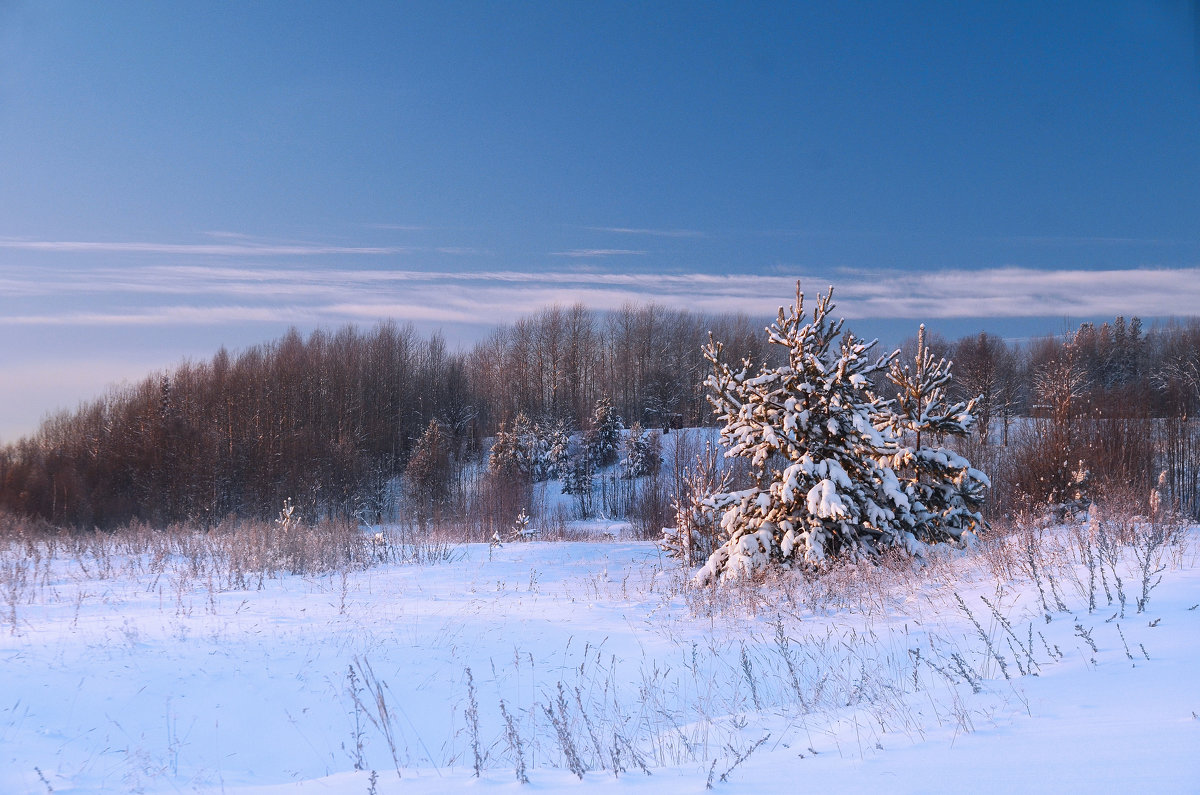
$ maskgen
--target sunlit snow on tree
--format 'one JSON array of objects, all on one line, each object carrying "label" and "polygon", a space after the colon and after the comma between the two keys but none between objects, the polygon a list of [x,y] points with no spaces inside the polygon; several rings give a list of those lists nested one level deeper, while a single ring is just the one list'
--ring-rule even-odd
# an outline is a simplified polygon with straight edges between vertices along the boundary
[{"label": "sunlit snow on tree", "polygon": [[912,365],[902,365],[893,358],[888,371],[888,380],[898,388],[896,399],[881,416],[881,421],[896,437],[899,447],[889,462],[903,484],[910,503],[910,511],[907,515],[913,535],[924,542],[957,541],[986,526],[980,513],[989,479],[961,455],[939,443],[948,436],[966,437],[974,420],[972,411],[975,401],[947,403],[946,389],[951,379],[951,363],[935,357],[925,344],[925,328],[923,324],[919,330],[917,351]]},{"label": "sunlit snow on tree", "polygon": [[[842,334],[842,320],[831,321],[832,292],[819,296],[810,321],[806,321],[802,294],[798,287],[795,305],[780,309],[777,321],[767,328],[769,342],[787,349],[787,364],[755,369],[748,358],[735,369],[722,360],[722,345],[713,339],[704,352],[714,369],[707,381],[712,405],[724,423],[721,436],[730,456],[749,459],[756,484],[748,489],[711,494],[707,502],[721,514],[721,526],[728,539],[714,551],[696,577],[704,583],[719,577],[749,575],[770,566],[820,565],[832,555],[871,556],[894,544],[918,550],[921,538],[938,541],[947,534],[938,527],[944,515],[966,520],[956,513],[933,515],[924,502],[917,506],[919,519],[914,517],[913,497],[926,493],[911,483],[902,483],[892,463],[908,460],[896,433],[905,421],[891,418],[891,405],[871,390],[871,376],[888,370],[896,354],[870,359],[868,354],[875,342],[863,342],[849,332]],[[946,461],[952,470],[959,461]],[[925,454],[911,453],[924,462]]]}]

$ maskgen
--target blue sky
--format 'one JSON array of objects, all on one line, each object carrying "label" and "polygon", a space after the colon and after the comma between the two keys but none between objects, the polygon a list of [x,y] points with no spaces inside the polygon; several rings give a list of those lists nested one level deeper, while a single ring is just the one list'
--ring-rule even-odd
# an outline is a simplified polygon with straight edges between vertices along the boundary
[{"label": "blue sky", "polygon": [[892,331],[924,321],[952,336],[982,328],[1018,335],[1059,330],[1084,318],[1193,314],[1200,301],[1200,31],[1195,2],[1139,3],[321,3],[0,3],[0,331],[8,340],[0,361],[0,441],[30,430],[44,413],[156,368],[273,338],[288,328],[407,318],[459,341],[549,303],[581,300],[602,310],[631,300],[764,314],[789,298],[795,278],[811,289],[834,283],[852,327]]}]

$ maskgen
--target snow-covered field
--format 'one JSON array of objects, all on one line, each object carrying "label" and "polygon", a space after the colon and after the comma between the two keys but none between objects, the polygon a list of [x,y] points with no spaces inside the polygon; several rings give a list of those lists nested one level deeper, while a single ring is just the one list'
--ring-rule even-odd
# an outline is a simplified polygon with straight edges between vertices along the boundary
[{"label": "snow-covered field", "polygon": [[[784,792],[834,790],[842,792],[1196,792],[1200,782],[1200,527],[1157,551],[1165,570],[1141,613],[1142,577],[1133,542],[1113,567],[1086,567],[1085,530],[1058,529],[1025,540],[1015,536],[967,553],[940,553],[916,572],[900,564],[843,569],[820,581],[791,577],[752,586],[697,589],[650,543],[520,543],[456,547],[450,561],[379,567],[315,577],[284,575],[234,589],[195,555],[159,556],[18,544],[0,553],[0,793],[122,792],[320,793],[607,790],[656,792]],[[1090,580],[1098,607],[1088,612]],[[1115,574],[1126,600],[1122,618]]]}]

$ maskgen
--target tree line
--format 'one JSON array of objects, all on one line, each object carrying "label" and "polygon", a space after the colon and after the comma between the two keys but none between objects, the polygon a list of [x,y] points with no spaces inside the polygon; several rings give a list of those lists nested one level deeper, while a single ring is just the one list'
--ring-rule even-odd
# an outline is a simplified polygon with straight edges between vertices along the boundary
[{"label": "tree line", "polygon": [[[600,314],[581,305],[548,308],[496,330],[472,346],[453,351],[440,334],[420,335],[410,324],[297,332],[235,354],[220,349],[209,361],[189,362],[45,419],[34,434],[0,448],[0,509],[69,527],[114,527],[136,519],[156,524],[218,521],[229,516],[271,518],[290,497],[305,516],[359,516],[386,495],[434,464],[422,460],[409,467],[420,442],[435,425],[444,466],[455,468],[484,461],[491,437],[521,416],[575,431],[588,431],[596,404],[606,398],[625,423],[665,429],[714,424],[703,383],[709,368],[701,352],[711,333],[724,344],[727,360],[771,361],[761,323],[736,314],[713,316],[648,304]],[[954,361],[954,397],[976,400],[976,459],[1011,460],[1041,443],[1045,460],[1065,456],[1061,471],[1014,473],[1000,480],[1019,493],[1049,500],[1068,490],[1080,462],[1111,471],[1110,481],[1150,485],[1165,469],[1173,500],[1194,512],[1200,507],[1195,480],[1198,442],[1193,418],[1200,405],[1200,319],[1143,329],[1139,321],[1119,318],[1098,327],[1086,324],[1072,333],[1017,345],[985,332],[950,341],[929,335],[928,348]]]},{"label": "tree line", "polygon": [[1065,335],[1036,339],[1018,347],[983,332],[951,343],[939,340],[930,346],[954,361],[955,382],[951,393],[962,400],[978,395],[974,410],[977,434],[970,454],[993,476],[992,510],[1010,513],[1042,503],[1086,502],[1099,496],[1126,502],[1133,509],[1147,509],[1153,496],[1193,516],[1200,515],[1200,430],[1194,418],[1200,406],[1200,319],[1193,318],[1144,329],[1139,319],[1118,318],[1098,325],[1085,323]]},{"label": "tree line", "polygon": [[210,361],[189,362],[45,419],[33,435],[0,448],[0,508],[63,526],[110,528],[136,519],[156,524],[186,521],[209,523],[231,516],[271,518],[288,498],[307,516],[354,516],[393,488],[432,421],[439,425],[449,458],[458,465],[478,455],[484,440],[518,415],[561,421],[568,429],[585,429],[597,400],[609,395],[621,416],[657,426],[696,424],[704,420],[700,348],[710,328],[754,353],[756,324],[743,316],[708,316],[645,305],[602,314],[579,306],[550,308],[494,330],[486,339],[465,350],[450,350],[441,334],[421,335],[410,325],[387,323],[372,329],[317,330],[306,337],[293,329],[282,338],[233,354],[221,349]]}]

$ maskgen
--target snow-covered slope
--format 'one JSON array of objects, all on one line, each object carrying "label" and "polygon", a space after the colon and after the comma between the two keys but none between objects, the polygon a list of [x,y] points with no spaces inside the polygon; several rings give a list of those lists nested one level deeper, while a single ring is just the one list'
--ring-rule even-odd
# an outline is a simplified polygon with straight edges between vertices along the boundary
[{"label": "snow-covered slope", "polygon": [[[532,790],[698,792],[710,781],[717,792],[978,792],[1195,792],[1200,778],[1200,548],[1195,528],[1163,553],[1164,576],[1140,614],[1141,574],[1131,549],[1102,583],[1093,569],[1097,610],[1088,612],[1088,568],[1072,561],[1073,537],[1066,530],[1045,537],[1036,552],[1041,591],[1016,550],[941,555],[915,574],[899,566],[841,570],[820,581],[789,577],[761,585],[695,589],[650,543],[533,543],[462,547],[453,562],[264,581],[261,589],[223,592],[185,556],[161,562],[115,554],[107,563],[60,548],[53,554],[14,544],[4,556],[0,650],[0,792],[447,792],[473,788],[515,790],[522,759]],[[1122,618],[1113,573],[1120,575],[1127,603]]]}]

